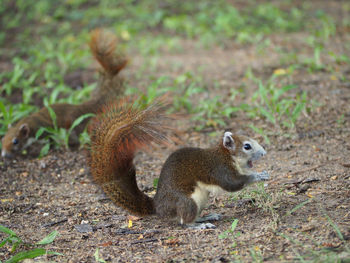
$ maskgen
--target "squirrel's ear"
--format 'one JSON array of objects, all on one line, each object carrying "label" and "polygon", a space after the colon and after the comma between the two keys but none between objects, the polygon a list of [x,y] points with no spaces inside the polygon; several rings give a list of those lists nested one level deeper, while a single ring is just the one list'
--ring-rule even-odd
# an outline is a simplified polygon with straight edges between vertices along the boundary
[{"label": "squirrel's ear", "polygon": [[30,129],[27,123],[25,123],[21,125],[19,129],[21,135],[25,138],[27,138],[29,135]]},{"label": "squirrel's ear", "polygon": [[235,151],[235,143],[233,138],[232,137],[232,133],[230,132],[226,132],[224,133],[223,142],[223,146],[229,150],[233,151],[234,149]]}]

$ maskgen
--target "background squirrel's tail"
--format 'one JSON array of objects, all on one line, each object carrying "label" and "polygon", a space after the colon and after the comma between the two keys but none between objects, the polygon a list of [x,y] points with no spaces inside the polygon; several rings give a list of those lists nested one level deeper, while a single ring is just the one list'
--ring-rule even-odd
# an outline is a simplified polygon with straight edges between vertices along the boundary
[{"label": "background squirrel's tail", "polygon": [[92,54],[102,67],[102,70],[100,70],[100,76],[98,82],[97,88],[92,92],[91,97],[93,99],[98,100],[100,104],[102,104],[112,100],[123,94],[124,90],[124,82],[122,78],[119,73],[126,65],[128,61],[125,55],[117,49],[117,37],[112,33],[108,31],[101,29],[95,29],[91,34],[91,40],[89,44]]},{"label": "background squirrel's tail", "polygon": [[111,75],[116,75],[126,66],[127,62],[127,58],[121,53],[116,53],[117,39],[115,35],[108,31],[100,29],[95,29],[91,34],[91,40],[89,44],[92,53],[96,59],[100,64],[103,67],[104,71]]},{"label": "background squirrel's tail", "polygon": [[105,193],[118,205],[139,216],[154,214],[155,212],[153,200],[145,194],[139,190],[136,181],[135,174],[135,168],[133,164],[134,155],[137,150],[144,147],[149,147],[152,143],[163,144],[168,140],[163,131],[167,128],[164,123],[165,119],[168,119],[164,112],[164,104],[159,101],[142,110],[124,100],[110,105],[106,107],[103,113],[95,117],[89,129],[92,139],[92,144],[90,164],[91,172],[96,182],[100,184]]}]

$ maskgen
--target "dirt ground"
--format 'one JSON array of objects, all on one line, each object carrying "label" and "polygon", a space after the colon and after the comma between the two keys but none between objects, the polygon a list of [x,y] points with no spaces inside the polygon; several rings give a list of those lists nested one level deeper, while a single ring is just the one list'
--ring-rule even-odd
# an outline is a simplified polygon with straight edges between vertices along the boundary
[{"label": "dirt ground", "polygon": [[[175,222],[163,222],[155,217],[132,219],[133,225],[128,229],[128,213],[114,205],[94,183],[90,175],[85,150],[74,152],[53,152],[41,159],[20,158],[0,161],[0,223],[10,228],[27,242],[37,241],[55,229],[60,234],[48,248],[65,255],[41,257],[46,261],[69,262],[95,262],[94,252],[99,248],[100,257],[109,262],[227,262],[237,260],[245,261],[290,262],[298,260],[298,253],[306,259],[313,259],[336,252],[340,258],[350,260],[350,255],[345,252],[345,247],[350,245],[350,141],[350,82],[344,82],[334,77],[332,72],[322,71],[311,73],[301,67],[292,74],[293,83],[298,85],[298,91],[308,91],[309,98],[319,102],[310,114],[302,116],[298,122],[296,131],[289,136],[270,136],[271,144],[264,145],[269,154],[257,165],[258,170],[267,170],[272,176],[263,189],[252,185],[238,197],[234,198],[229,194],[212,198],[204,213],[220,213],[224,217],[218,222],[213,222],[218,228],[205,230],[191,230],[183,228]],[[281,68],[280,55],[274,50],[274,45],[281,45],[288,49],[306,50],[302,45],[303,33],[296,33],[287,37],[278,35],[272,37],[272,43],[263,54],[258,54],[255,47],[233,44],[225,48],[201,49],[188,40],[182,43],[184,51],[179,54],[162,53],[159,62],[159,75],[177,74],[203,67],[202,73],[209,87],[222,96],[227,96],[229,88],[238,87],[243,83],[249,83],[248,92],[253,92],[258,87],[245,78],[244,73],[250,66],[255,75],[266,80],[276,68]],[[139,153],[136,159],[139,186],[151,195],[153,191],[153,180],[158,177],[162,164],[171,151],[181,146],[176,145],[173,149],[158,148],[154,154]],[[183,145],[206,147],[214,144],[221,138],[208,136],[214,129],[197,132],[192,129],[193,124],[188,118],[176,124],[178,129],[183,131]],[[268,125],[261,119],[252,120],[238,113],[225,129],[247,133],[263,143],[263,139],[246,127],[250,123],[262,128]],[[144,84],[133,80],[133,74],[145,58],[134,56],[133,61],[124,74],[129,84],[142,89]],[[334,50],[343,50],[344,44],[350,40],[349,34],[337,34],[327,48]],[[337,64],[331,60],[326,62],[350,80],[350,64]],[[225,238],[218,238],[221,233],[231,228],[232,219],[239,219],[236,229]],[[6,259],[10,255],[8,249],[0,248],[0,260]],[[214,90],[213,80],[219,81],[222,89]],[[325,256],[318,261],[334,262]],[[180,70],[168,65],[181,64]],[[338,228],[344,240],[339,239]]]}]

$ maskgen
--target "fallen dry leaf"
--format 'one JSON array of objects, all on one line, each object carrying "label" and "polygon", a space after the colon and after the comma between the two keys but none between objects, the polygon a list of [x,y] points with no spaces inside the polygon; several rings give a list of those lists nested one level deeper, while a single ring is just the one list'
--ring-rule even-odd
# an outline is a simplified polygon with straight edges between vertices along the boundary
[{"label": "fallen dry leaf", "polygon": [[110,241],[103,243],[98,245],[98,246],[107,247],[113,244],[113,242],[111,241]]},{"label": "fallen dry leaf", "polygon": [[171,246],[175,246],[180,244],[180,240],[177,238],[174,238],[170,239],[164,240],[164,244],[167,245]]}]

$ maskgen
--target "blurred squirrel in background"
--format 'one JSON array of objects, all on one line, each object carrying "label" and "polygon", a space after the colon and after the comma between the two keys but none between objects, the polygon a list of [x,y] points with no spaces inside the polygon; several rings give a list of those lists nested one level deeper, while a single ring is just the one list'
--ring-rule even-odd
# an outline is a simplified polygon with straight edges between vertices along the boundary
[{"label": "blurred squirrel in background", "polygon": [[[168,128],[165,123],[172,118],[164,113],[164,103],[158,101],[144,109],[137,108],[134,103],[129,103],[124,100],[110,105],[100,114],[93,119],[89,128],[92,142],[91,151],[90,167],[94,180],[98,183],[113,202],[135,215],[142,216],[157,214],[161,218],[177,218],[181,224],[190,224],[194,228],[210,228],[215,226],[209,223],[202,223],[208,220],[217,220],[221,217],[217,214],[202,218],[198,218],[208,199],[209,194],[224,190],[229,192],[238,191],[250,183],[267,180],[269,176],[266,171],[259,173],[252,170],[253,162],[265,155],[266,151],[253,139],[240,135],[234,135],[230,132],[225,132],[217,145],[211,148],[205,149],[188,147],[180,149],[172,153],[165,162],[161,171],[157,189],[154,198],[149,197],[138,188],[136,180],[136,169],[133,163],[133,159],[136,151],[142,148],[149,147],[153,144],[163,145],[168,141],[165,132]],[[192,224],[199,221],[203,224]]]},{"label": "blurred squirrel in background", "polygon": [[[80,104],[75,105],[66,103],[59,103],[50,105],[56,116],[57,127],[62,128],[69,129],[75,120],[81,116],[90,113],[97,113],[105,103],[116,98],[124,93],[123,79],[118,73],[127,65],[127,58],[122,54],[116,53],[117,43],[117,39],[112,33],[99,29],[95,29],[91,34],[90,49],[92,54],[102,67],[96,89],[90,94],[90,100]],[[2,146],[1,157],[11,157],[15,154],[21,152],[32,144],[35,140],[35,136],[40,127],[54,127],[48,108],[44,107],[37,112],[33,113],[17,122],[14,126],[10,127],[5,135],[2,139]],[[78,135],[84,130],[90,118],[85,118],[73,131],[69,139],[70,146],[79,145]]]}]

